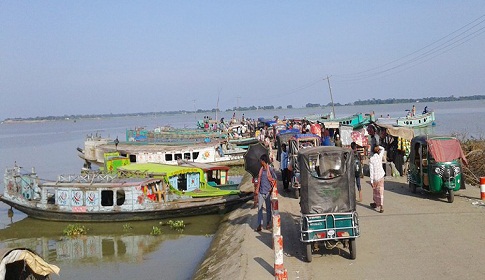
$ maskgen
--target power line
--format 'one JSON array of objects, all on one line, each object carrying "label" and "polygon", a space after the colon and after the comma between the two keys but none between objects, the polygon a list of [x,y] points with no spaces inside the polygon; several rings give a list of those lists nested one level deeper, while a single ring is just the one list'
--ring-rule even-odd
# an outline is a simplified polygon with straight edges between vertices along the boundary
[{"label": "power line", "polygon": [[[483,15],[462,27],[439,39],[409,54],[385,64],[355,73],[334,75],[341,81],[352,82],[375,78],[377,76],[396,70],[401,73],[401,68],[404,67],[408,69],[429,60],[429,57],[433,58],[469,41],[484,33],[485,26],[481,25],[485,22],[485,15]],[[436,46],[436,44],[457,33],[458,34]],[[401,62],[398,65],[391,66],[397,62]],[[415,63],[415,65],[410,66],[408,65]],[[425,49],[435,46],[428,50]],[[420,53],[425,50],[425,52]]]},{"label": "power line", "polygon": [[[441,38],[419,49],[399,58],[384,64],[365,70],[353,73],[333,75],[338,82],[344,82],[348,83],[355,82],[360,82],[366,80],[373,80],[402,72],[411,68],[429,61],[434,58],[443,54],[485,33],[485,14],[481,16]],[[314,80],[285,92],[274,94],[270,94],[259,97],[259,100],[273,100],[276,98],[291,96],[296,93],[314,86],[319,83],[329,79],[325,77]],[[240,97],[236,97],[238,102]]]}]

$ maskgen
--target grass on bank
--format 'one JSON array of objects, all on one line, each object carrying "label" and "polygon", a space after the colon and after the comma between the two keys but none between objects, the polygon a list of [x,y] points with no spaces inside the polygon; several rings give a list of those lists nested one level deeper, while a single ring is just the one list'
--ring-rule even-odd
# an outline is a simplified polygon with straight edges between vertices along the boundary
[{"label": "grass on bank", "polygon": [[462,149],[468,162],[468,166],[463,165],[462,169],[466,179],[466,184],[471,185],[480,185],[480,177],[485,177],[485,139],[481,136],[478,138],[472,137],[468,137],[469,136],[465,133],[453,135],[458,138],[461,143]]}]

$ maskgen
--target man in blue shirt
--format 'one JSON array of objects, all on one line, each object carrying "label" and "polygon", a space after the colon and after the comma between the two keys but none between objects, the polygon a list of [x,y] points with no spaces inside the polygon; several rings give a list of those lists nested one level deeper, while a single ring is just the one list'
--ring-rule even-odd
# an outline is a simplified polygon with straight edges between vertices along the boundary
[{"label": "man in blue shirt", "polygon": [[286,144],[283,143],[281,147],[282,148],[280,166],[284,190],[289,193],[290,170],[289,172],[288,166],[289,160],[288,155],[287,148]]}]

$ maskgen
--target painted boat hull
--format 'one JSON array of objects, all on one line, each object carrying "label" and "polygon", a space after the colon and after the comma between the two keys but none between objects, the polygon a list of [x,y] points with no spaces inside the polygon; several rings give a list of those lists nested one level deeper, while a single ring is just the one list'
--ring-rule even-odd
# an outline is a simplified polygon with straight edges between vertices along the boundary
[{"label": "painted boat hull", "polygon": [[30,207],[18,204],[6,199],[3,195],[0,195],[0,200],[10,206],[24,213],[30,217],[43,220],[56,221],[88,222],[135,221],[163,219],[170,218],[202,215],[211,214],[219,214],[228,212],[238,207],[253,198],[253,193],[242,193],[239,195],[235,195],[224,198],[211,199],[201,202],[192,201],[180,202],[175,202],[171,205],[160,209],[156,209],[145,211],[140,211],[126,212],[113,210],[112,212],[86,212],[82,213],[59,211],[52,209],[42,209],[34,206]]},{"label": "painted boat hull", "polygon": [[187,216],[222,213],[231,210],[254,197],[251,192],[229,191],[223,191],[206,185],[203,171],[197,168],[155,165],[160,168],[159,174],[152,177],[134,175],[126,177],[120,175],[97,173],[91,173],[76,175],[61,175],[54,181],[40,179],[35,172],[25,173],[17,166],[6,170],[4,178],[5,187],[4,192],[0,197],[1,201],[33,218],[54,221],[86,221],[95,222],[151,220]]}]

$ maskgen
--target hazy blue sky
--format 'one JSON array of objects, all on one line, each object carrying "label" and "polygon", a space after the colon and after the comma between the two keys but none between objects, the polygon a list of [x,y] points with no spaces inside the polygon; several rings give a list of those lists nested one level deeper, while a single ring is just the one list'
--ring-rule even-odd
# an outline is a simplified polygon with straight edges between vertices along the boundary
[{"label": "hazy blue sky", "polygon": [[223,110],[237,106],[266,105],[301,107],[308,103],[327,104],[331,100],[325,76],[329,75],[335,102],[344,103],[371,98],[395,98],[485,94],[485,1],[425,1],[153,1],[0,1],[0,120],[7,118],[75,114],[126,113],[216,108],[219,95],[219,108]]}]

